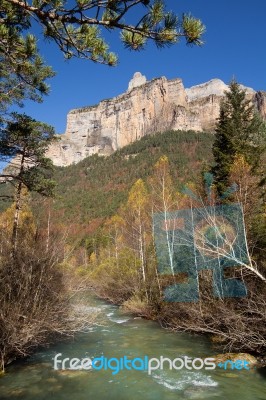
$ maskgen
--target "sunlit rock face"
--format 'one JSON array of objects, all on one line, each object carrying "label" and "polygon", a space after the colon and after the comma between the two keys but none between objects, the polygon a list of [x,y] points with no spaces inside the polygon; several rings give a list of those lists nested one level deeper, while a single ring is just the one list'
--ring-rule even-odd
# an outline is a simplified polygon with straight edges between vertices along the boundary
[{"label": "sunlit rock face", "polygon": [[[212,131],[219,115],[221,101],[228,86],[217,78],[205,83],[185,89],[180,78],[168,80],[164,77],[158,78],[148,81],[140,72],[136,72],[130,81],[126,92],[114,98],[101,101],[98,105],[75,109],[69,112],[67,118],[67,126],[65,134],[61,135],[58,143],[52,145],[47,154],[53,161],[55,165],[66,166],[79,161],[92,154],[108,155],[120,148],[137,140],[146,135],[167,130],[181,130]],[[245,87],[247,95],[256,105],[262,116],[266,119],[266,96],[264,92],[256,92],[252,89]]]}]

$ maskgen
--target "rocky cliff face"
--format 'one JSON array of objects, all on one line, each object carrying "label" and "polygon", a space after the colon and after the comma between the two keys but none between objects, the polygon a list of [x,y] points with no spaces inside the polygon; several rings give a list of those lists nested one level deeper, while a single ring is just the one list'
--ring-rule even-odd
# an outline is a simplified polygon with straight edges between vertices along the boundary
[{"label": "rocky cliff face", "polygon": [[[135,73],[133,78],[129,83],[127,92],[110,100],[103,100],[96,106],[86,107],[70,111],[67,117],[67,128],[65,133],[57,144],[52,145],[47,154],[53,161],[55,165],[64,166],[77,162],[92,154],[107,155],[124,146],[149,134],[170,129],[193,130],[200,131],[213,129],[219,115],[220,103],[228,86],[218,79],[214,79],[206,83],[185,89],[181,79],[168,80],[164,77],[149,81],[139,73]],[[246,88],[248,96],[257,106],[261,114],[266,118],[266,94],[262,92],[256,92],[252,89]]]}]

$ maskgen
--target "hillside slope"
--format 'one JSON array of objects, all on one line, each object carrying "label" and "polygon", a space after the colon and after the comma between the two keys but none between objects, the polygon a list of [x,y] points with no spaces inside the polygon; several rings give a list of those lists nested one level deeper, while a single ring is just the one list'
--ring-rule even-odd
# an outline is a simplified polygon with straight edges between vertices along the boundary
[{"label": "hillside slope", "polygon": [[[166,155],[169,159],[172,173],[172,177],[177,189],[184,183],[197,180],[204,165],[210,162],[212,157],[211,152],[213,137],[211,133],[199,133],[191,131],[186,132],[178,131],[170,131],[145,137],[125,147],[106,157],[95,155],[88,157],[80,162],[67,167],[55,167],[55,179],[57,183],[56,196],[53,200],[45,200],[34,195],[33,207],[41,222],[47,217],[47,209],[50,209],[52,223],[60,228],[69,227],[70,242],[75,238],[80,239],[94,232],[106,218],[116,213],[118,208],[127,198],[129,190],[136,180],[140,178],[146,180],[152,173],[155,164],[162,155]],[[0,195],[11,193],[12,188],[9,183],[0,186]],[[0,201],[0,207],[1,211],[7,208],[10,202]]]},{"label": "hillside slope", "polygon": [[53,208],[57,221],[73,225],[72,233],[80,236],[81,232],[92,232],[105,218],[114,214],[122,202],[126,200],[129,190],[135,181],[140,178],[145,179],[152,174],[154,165],[162,155],[167,155],[173,172],[173,179],[177,188],[185,182],[198,179],[204,164],[211,161],[211,147],[213,139],[213,135],[209,133],[183,132],[170,131],[165,133],[159,133],[151,136],[147,136],[107,157],[91,156],[76,164],[68,167],[57,167],[55,177],[58,184],[57,191],[57,196],[53,204]]}]

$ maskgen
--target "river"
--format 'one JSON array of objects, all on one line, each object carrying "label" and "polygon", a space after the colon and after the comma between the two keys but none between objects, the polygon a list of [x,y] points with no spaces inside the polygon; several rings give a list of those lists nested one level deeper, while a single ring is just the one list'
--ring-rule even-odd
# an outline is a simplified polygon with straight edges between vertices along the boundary
[{"label": "river", "polygon": [[91,400],[162,400],[183,399],[240,400],[266,400],[266,378],[260,370],[226,370],[218,368],[214,370],[188,370],[184,368],[180,370],[170,370],[167,366],[162,370],[154,370],[149,376],[148,371],[132,370],[124,369],[114,375],[110,369],[102,370],[71,371],[54,370],[53,356],[62,352],[62,358],[75,358],[98,357],[103,356],[107,358],[128,356],[128,359],[148,357],[167,357],[172,360],[181,357],[212,357],[215,353],[207,339],[203,337],[190,335],[186,333],[174,333],[163,329],[155,322],[146,320],[122,313],[117,306],[109,304],[90,295],[86,309],[88,313],[95,310],[99,312],[99,324],[78,335],[75,341],[57,344],[36,353],[26,360],[14,363],[9,367],[6,374],[0,378],[0,400]]}]

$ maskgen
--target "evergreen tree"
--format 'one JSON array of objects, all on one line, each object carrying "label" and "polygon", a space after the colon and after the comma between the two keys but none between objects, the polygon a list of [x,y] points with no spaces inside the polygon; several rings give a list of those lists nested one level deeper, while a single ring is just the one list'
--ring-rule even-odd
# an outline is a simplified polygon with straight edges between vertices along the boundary
[{"label": "evergreen tree", "polygon": [[[0,0],[0,21],[4,28],[16,29],[22,35],[24,30],[30,29],[33,20],[41,26],[45,37],[55,42],[66,58],[76,57],[89,59],[96,62],[112,65],[117,64],[117,58],[115,54],[110,52],[103,32],[114,30],[121,32],[121,39],[125,46],[132,50],[141,50],[149,40],[154,41],[159,48],[176,43],[180,37],[184,37],[188,44],[202,44],[201,37],[206,29],[200,20],[186,14],[179,20],[174,13],[166,11],[164,0],[107,0],[103,1],[93,0],[77,0],[73,1],[61,0],[34,0],[30,1],[14,0]],[[4,46],[0,51],[12,53],[12,49]]]},{"label": "evergreen tree", "polygon": [[41,101],[43,94],[48,94],[49,88],[45,80],[55,75],[51,68],[45,65],[37,50],[36,39],[33,34],[24,35],[23,32],[30,28],[30,16],[18,7],[13,5],[8,1],[4,1],[0,0],[0,113],[5,112],[9,106],[15,103],[21,105],[24,99],[29,98],[35,101]]},{"label": "evergreen tree", "polygon": [[0,160],[3,161],[14,158],[5,171],[1,176],[1,183],[5,183],[8,179],[15,187],[15,211],[12,238],[13,249],[16,250],[18,228],[23,188],[27,188],[30,192],[34,191],[44,196],[52,196],[55,183],[51,178],[52,166],[52,161],[44,156],[51,142],[55,140],[55,134],[53,128],[46,124],[37,121],[24,114],[24,115],[14,113],[12,120],[8,121],[7,126],[0,131]]},{"label": "evergreen tree", "polygon": [[220,114],[215,131],[215,140],[213,146],[213,152],[215,163],[212,171],[214,174],[217,187],[219,194],[223,193],[228,185],[228,180],[231,167],[237,154],[242,155],[255,172],[258,168],[262,154],[265,149],[265,140],[266,130],[265,124],[258,114],[250,100],[247,99],[245,90],[242,90],[239,84],[233,80],[229,86],[229,90],[225,94],[225,99],[221,105]]}]

